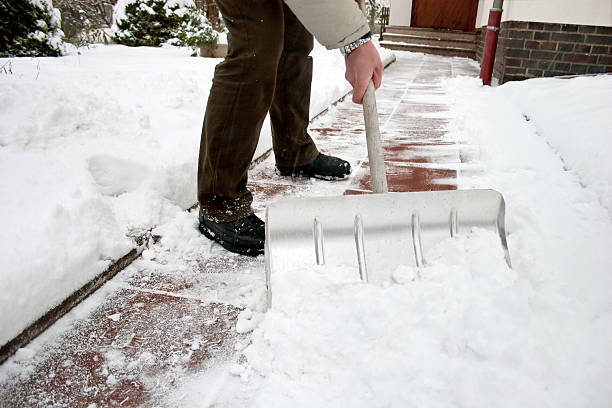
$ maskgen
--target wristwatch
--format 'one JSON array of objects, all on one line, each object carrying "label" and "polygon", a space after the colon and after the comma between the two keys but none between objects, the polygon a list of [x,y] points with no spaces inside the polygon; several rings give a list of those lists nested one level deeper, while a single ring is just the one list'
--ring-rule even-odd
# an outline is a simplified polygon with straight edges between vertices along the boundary
[{"label": "wristwatch", "polygon": [[369,32],[357,40],[346,45],[341,47],[340,50],[343,55],[346,56],[356,49],[360,46],[366,43],[371,40],[371,33]]}]

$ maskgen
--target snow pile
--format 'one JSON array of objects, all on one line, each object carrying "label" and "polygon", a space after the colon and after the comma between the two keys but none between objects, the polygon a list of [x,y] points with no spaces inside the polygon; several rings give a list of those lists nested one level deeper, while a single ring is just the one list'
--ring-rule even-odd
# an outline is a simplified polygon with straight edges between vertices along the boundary
[{"label": "snow pile", "polygon": [[19,333],[24,327],[107,267],[110,261],[124,255],[134,245],[126,234],[138,234],[193,203],[195,194],[194,182],[199,130],[207,91],[216,61],[189,58],[186,50],[174,49],[156,50],[119,47],[101,47],[85,51],[81,55],[49,60],[12,59],[14,75],[0,78],[0,86],[6,102],[0,114],[0,169],[5,176],[0,184],[0,204],[3,226],[0,236],[2,248],[0,300],[3,310],[13,310],[0,318],[0,344]]},{"label": "snow pile", "polygon": [[[528,319],[530,286],[518,280],[516,274],[506,266],[503,254],[493,235],[481,230],[454,240],[445,241],[428,254],[431,264],[425,268],[402,267],[393,273],[393,280],[382,286],[360,283],[357,270],[328,269],[299,270],[276,274],[274,278],[274,305],[253,335],[253,343],[245,352],[251,366],[266,378],[257,396],[254,406],[336,406],[341,401],[348,406],[362,407],[379,406],[445,406],[446,402],[460,402],[469,406],[495,406],[499,398],[511,398],[518,383],[507,383],[508,373],[529,362],[523,349],[528,346],[526,337],[514,335]],[[470,392],[485,380],[497,392],[477,395]],[[527,387],[530,381],[526,377],[523,382]],[[475,258],[474,252],[484,254]]]},{"label": "snow pile", "polygon": [[612,115],[609,110],[612,105],[612,82],[608,76],[581,77],[570,80],[548,79],[541,79],[525,82],[509,83],[500,89],[501,97],[508,98],[524,113],[527,119],[532,121],[537,133],[542,136],[553,149],[557,150],[564,163],[564,167],[577,175],[584,186],[596,193],[612,218],[612,156],[610,139],[612,134]]}]

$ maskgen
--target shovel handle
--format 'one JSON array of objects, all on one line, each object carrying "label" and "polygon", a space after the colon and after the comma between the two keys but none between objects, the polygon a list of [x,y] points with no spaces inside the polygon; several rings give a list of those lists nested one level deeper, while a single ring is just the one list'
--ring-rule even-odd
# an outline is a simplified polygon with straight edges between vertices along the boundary
[{"label": "shovel handle", "polygon": [[387,193],[388,191],[381,139],[379,123],[376,103],[374,83],[370,80],[363,99],[363,105],[367,147],[370,167],[372,189],[374,193]]},{"label": "shovel handle", "polygon": [[[372,188],[374,193],[387,193],[388,189],[381,140],[380,130],[375,95],[375,88],[372,80],[370,80],[363,99],[364,119],[366,131],[366,138],[368,154],[370,166],[371,182]],[[367,19],[367,12],[364,0],[358,0],[359,8]]]}]

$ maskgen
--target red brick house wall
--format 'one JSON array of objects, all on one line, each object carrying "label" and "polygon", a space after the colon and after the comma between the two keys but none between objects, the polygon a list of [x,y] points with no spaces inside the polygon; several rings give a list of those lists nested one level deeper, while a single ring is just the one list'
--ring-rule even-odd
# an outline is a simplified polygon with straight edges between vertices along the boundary
[{"label": "red brick house wall", "polygon": [[[520,80],[529,78],[584,74],[612,73],[612,27],[548,23],[513,21],[502,22],[499,38],[493,75],[502,83],[513,80]],[[482,27],[478,36],[476,54],[478,61],[482,61],[482,56],[486,27]]]}]

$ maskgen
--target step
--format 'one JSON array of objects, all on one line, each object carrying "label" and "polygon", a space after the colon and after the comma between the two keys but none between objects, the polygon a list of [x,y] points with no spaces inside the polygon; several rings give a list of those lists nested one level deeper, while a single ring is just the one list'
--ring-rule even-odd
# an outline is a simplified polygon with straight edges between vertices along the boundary
[{"label": "step", "polygon": [[380,41],[380,45],[385,48],[393,50],[417,52],[445,56],[450,56],[463,57],[475,59],[475,51],[470,49],[460,48],[439,47],[430,45],[412,44],[389,41]]},{"label": "step", "polygon": [[420,36],[409,34],[385,33],[383,37],[384,41],[391,41],[401,43],[432,46],[450,48],[457,48],[475,51],[476,47],[476,44],[474,40],[451,40]]},{"label": "step", "polygon": [[470,32],[453,30],[411,27],[401,26],[387,26],[383,35],[383,39],[387,34],[400,34],[431,38],[436,38],[440,40],[445,40],[458,41],[456,40],[472,41],[476,41],[476,32]]}]

